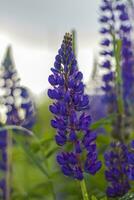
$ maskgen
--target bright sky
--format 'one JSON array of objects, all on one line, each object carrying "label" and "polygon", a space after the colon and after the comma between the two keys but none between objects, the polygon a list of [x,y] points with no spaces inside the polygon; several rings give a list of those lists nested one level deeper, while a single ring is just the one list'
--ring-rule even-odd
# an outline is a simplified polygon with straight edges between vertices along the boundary
[{"label": "bright sky", "polygon": [[17,69],[22,81],[21,83],[26,86],[30,88],[35,94],[39,94],[44,92],[49,85],[47,80],[50,73],[50,69],[53,65],[55,56],[57,52],[60,47],[63,37],[64,33],[69,31],[75,28],[77,32],[78,63],[80,68],[84,74],[85,79],[83,80],[88,81],[92,68],[93,57],[97,52],[96,46],[98,45],[98,30],[99,28],[97,20],[98,20],[98,16],[99,4],[100,0],[67,0],[69,1],[63,0],[17,0],[0,0],[0,60],[2,60],[4,53],[6,49],[7,45],[12,44],[13,54]]}]

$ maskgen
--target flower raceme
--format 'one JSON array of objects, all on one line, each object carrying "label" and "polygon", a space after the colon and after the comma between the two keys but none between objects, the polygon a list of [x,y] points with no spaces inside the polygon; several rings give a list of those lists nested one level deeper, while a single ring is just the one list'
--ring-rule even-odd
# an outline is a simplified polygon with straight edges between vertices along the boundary
[{"label": "flower raceme", "polygon": [[[101,66],[107,72],[103,77],[104,86],[102,88],[105,93],[105,101],[111,104],[113,103],[114,101],[116,105],[116,101],[117,95],[115,90],[116,86],[115,85],[116,71],[115,67],[117,63],[115,63],[115,48],[117,41],[121,40],[121,51],[120,60],[121,74],[123,82],[121,87],[123,87],[123,99],[127,110],[126,110],[128,113],[128,106],[132,104],[133,102],[133,87],[134,79],[133,68],[134,64],[133,53],[133,47],[131,38],[131,34],[132,28],[131,26],[129,17],[126,3],[125,3],[121,0],[116,1],[108,0],[102,0],[102,4],[100,8],[102,13],[101,17],[100,18],[100,22],[102,25],[100,32],[103,37],[101,44],[102,48],[101,57],[103,57],[103,60]],[[117,109],[115,104],[113,108],[113,110]]]},{"label": "flower raceme", "polygon": [[[30,129],[33,125],[35,122],[35,107],[31,96],[30,93],[27,88],[20,86],[20,80],[14,66],[11,53],[11,47],[8,47],[5,58],[0,69],[0,89],[1,93],[0,97],[1,107],[2,105],[5,109],[5,118],[4,122],[0,119],[0,123],[6,123],[4,124],[8,125],[19,125]],[[11,190],[8,187],[6,177],[7,172],[10,170],[11,166],[9,166],[7,151],[8,146],[9,134],[7,130],[1,130],[0,133],[0,153],[1,157],[0,162],[0,171],[3,171],[3,177],[0,181],[0,197],[3,199],[7,199],[7,190]]]},{"label": "flower raceme", "polygon": [[104,102],[108,103],[109,108],[108,112],[117,112],[117,119],[113,123],[113,127],[112,136],[116,138],[116,142],[111,144],[111,150],[105,153],[105,162],[107,169],[105,172],[106,179],[109,183],[107,190],[107,195],[114,198],[122,196],[127,193],[130,188],[128,173],[130,167],[129,164],[128,153],[129,149],[125,142],[124,143],[125,137],[128,133],[127,130],[128,124],[131,125],[128,118],[131,115],[133,103],[133,89],[134,79],[133,68],[134,64],[133,57],[132,45],[131,36],[131,26],[127,10],[127,4],[121,0],[102,0],[102,4],[100,8],[102,13],[100,20],[102,26],[101,33],[103,37],[101,44],[103,50],[100,54],[104,57],[101,66],[107,73],[103,77],[104,86],[102,88],[105,94]]},{"label": "flower raceme", "polygon": [[70,33],[66,33],[60,49],[59,48],[58,54],[55,59],[54,67],[51,69],[52,73],[48,79],[50,84],[52,85],[53,89],[48,89],[48,96],[55,101],[49,108],[54,115],[54,118],[51,122],[52,127],[56,129],[57,133],[55,137],[56,143],[64,149],[57,156],[57,161],[61,167],[61,169],[64,175],[72,177],[79,180],[83,180],[83,173],[84,171],[93,175],[99,170],[101,166],[101,162],[97,158],[97,153],[95,141],[96,139],[96,133],[90,131],[89,128],[91,121],[91,117],[85,113],[87,109],[89,109],[89,96],[84,94],[84,85],[82,81],[83,75],[78,69],[76,60],[72,48],[72,37]]}]

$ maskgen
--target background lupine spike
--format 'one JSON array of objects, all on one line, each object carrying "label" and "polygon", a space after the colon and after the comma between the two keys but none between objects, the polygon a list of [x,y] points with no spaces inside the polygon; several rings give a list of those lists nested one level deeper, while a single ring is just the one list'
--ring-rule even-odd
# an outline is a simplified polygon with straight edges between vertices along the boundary
[{"label": "background lupine spike", "polygon": [[[49,98],[53,99],[54,103],[50,107],[50,111],[54,114],[54,118],[51,122],[52,127],[56,129],[57,133],[55,137],[56,143],[61,146],[62,150],[57,156],[57,161],[61,167],[62,172],[67,176],[69,176],[75,179],[82,180],[84,171],[93,175],[99,170],[101,166],[101,162],[97,158],[97,153],[95,141],[96,139],[96,133],[90,131],[89,128],[91,121],[91,117],[85,113],[87,109],[89,109],[89,96],[84,94],[84,85],[82,80],[83,74],[78,70],[77,63],[75,56],[72,49],[72,36],[70,33],[66,33],[62,44],[55,59],[54,68],[51,69],[53,74],[49,76],[49,82],[53,88],[48,90],[48,94]],[[71,147],[69,149],[67,148],[70,143]],[[83,161],[83,154],[85,154],[85,158]],[[79,138],[81,134],[81,140]]]},{"label": "background lupine spike", "polygon": [[15,64],[14,63],[12,53],[12,49],[10,45],[7,49],[0,71],[0,77],[1,83],[0,88],[3,93],[2,94],[0,97],[2,103],[6,108],[6,112],[7,118],[6,123],[8,124],[12,124],[19,125],[24,124],[27,120],[27,118],[34,116],[35,119],[35,104],[34,104],[32,96],[29,90],[25,87],[20,85],[20,79],[15,68]]},{"label": "background lupine spike", "polygon": [[[31,95],[29,91],[24,87],[20,86],[20,78],[19,78],[16,70],[15,67],[12,55],[12,50],[10,45],[7,49],[2,65],[0,69],[0,90],[3,91],[1,96],[0,97],[1,106],[5,107],[5,122],[1,122],[9,125],[20,125],[27,128],[32,128],[35,122],[35,106]],[[5,130],[1,131],[0,132],[0,152],[1,156],[0,165],[0,170],[4,172],[4,175],[1,181],[2,181],[0,187],[2,190],[2,194],[3,199],[8,200],[10,197],[11,188],[10,187],[10,175],[11,165],[8,153],[9,144],[13,143],[12,142],[12,139],[10,134]]]},{"label": "background lupine spike", "polygon": [[[121,52],[120,57],[119,64],[121,68],[122,84],[124,84],[117,87],[122,87],[123,97],[123,98],[125,105],[125,111],[127,115],[132,115],[131,111],[133,106],[133,93],[134,87],[133,89],[134,79],[133,69],[134,67],[134,60],[132,38],[131,36],[132,28],[129,17],[127,3],[122,1],[123,0],[117,1],[113,1],[109,0],[111,1],[103,1],[101,8],[102,13],[103,13],[101,18],[100,19],[101,24],[102,22],[102,27],[101,31],[100,31],[104,38],[101,43],[103,51],[101,53],[104,58],[101,67],[108,71],[103,77],[104,86],[102,88],[105,94],[105,100],[108,104],[109,101],[109,106],[110,108],[110,104],[112,108],[111,112],[117,110],[116,101],[117,101],[116,86],[117,88],[116,81],[115,83],[117,74],[114,67],[117,63],[115,51],[117,47],[117,42],[121,41]],[[110,52],[114,52],[114,58],[113,56]],[[103,18],[107,18],[107,20],[102,20]],[[113,101],[115,105],[112,106]],[[109,15],[108,13],[107,11],[109,11]]]},{"label": "background lupine spike", "polygon": [[[132,89],[132,85],[134,84],[133,66],[133,58],[131,38],[131,27],[127,10],[126,2],[125,4],[122,0],[116,1],[111,1],[113,0],[105,1],[103,0],[101,8],[102,14],[100,21],[102,25],[101,34],[105,37],[101,43],[104,50],[100,53],[104,56],[104,60],[101,66],[108,71],[103,77],[104,86],[102,88],[105,94],[105,101],[109,106],[108,112],[116,112],[117,116],[115,120],[112,125],[113,127],[112,136],[117,139],[113,146],[111,142],[112,150],[108,153],[107,151],[105,155],[105,160],[107,169],[105,173],[107,181],[110,182],[110,186],[108,186],[107,191],[107,196],[116,198],[123,195],[129,191],[130,187],[127,169],[128,169],[128,147],[125,143],[125,138],[126,134],[125,129],[125,125],[127,118],[124,119],[125,113],[128,118],[130,106],[134,103],[130,100],[133,99]],[[117,175],[119,177],[116,181]],[[119,166],[121,162],[121,167]],[[117,180],[120,180],[119,183]]]}]

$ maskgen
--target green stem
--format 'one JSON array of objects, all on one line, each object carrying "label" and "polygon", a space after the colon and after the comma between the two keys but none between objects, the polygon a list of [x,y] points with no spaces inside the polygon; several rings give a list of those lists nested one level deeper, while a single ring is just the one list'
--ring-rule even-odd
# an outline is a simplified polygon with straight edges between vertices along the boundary
[{"label": "green stem", "polygon": [[81,182],[80,180],[81,191],[82,191],[83,200],[89,200],[88,194],[85,181],[84,178]]},{"label": "green stem", "polygon": [[120,65],[121,57],[121,48],[122,44],[121,40],[116,40],[115,35],[113,35],[114,52],[115,60],[116,67],[116,71],[117,75],[116,78],[115,82],[116,81],[117,97],[118,110],[120,115],[124,115],[124,106],[123,95],[123,91],[122,84],[123,86],[122,75],[122,70]]},{"label": "green stem", "polygon": [[7,132],[7,140],[6,138],[7,142],[6,152],[7,154],[7,161],[6,163],[7,169],[5,173],[7,174],[5,174],[6,188],[6,193],[5,200],[10,200],[10,198],[11,192],[10,194],[11,188],[11,167],[12,159],[11,161],[12,157],[11,159],[12,155],[12,134],[11,134]]},{"label": "green stem", "polygon": [[117,138],[121,141],[124,141],[125,137],[124,139],[124,118],[125,114],[124,107],[123,90],[123,85],[122,74],[121,61],[121,50],[122,44],[121,40],[116,40],[115,35],[116,34],[112,34],[113,39],[114,55],[115,59],[116,73],[115,83],[116,83],[115,87],[116,91],[117,101],[118,113],[116,121],[117,121],[118,125],[119,133],[118,132],[119,138]]}]

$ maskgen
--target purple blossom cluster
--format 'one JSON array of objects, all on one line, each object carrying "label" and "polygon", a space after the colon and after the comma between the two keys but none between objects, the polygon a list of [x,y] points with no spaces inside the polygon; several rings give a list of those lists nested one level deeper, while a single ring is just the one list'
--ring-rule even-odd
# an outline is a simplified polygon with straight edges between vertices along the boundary
[{"label": "purple blossom cluster", "polygon": [[113,82],[114,80],[114,75],[115,77],[114,71],[112,67],[112,61],[114,54],[112,45],[113,43],[112,38],[111,31],[114,27],[114,21],[115,23],[112,7],[112,1],[108,1],[103,0],[102,2],[103,2],[101,7],[102,15],[100,18],[100,21],[102,25],[100,32],[102,34],[103,38],[102,42],[101,43],[103,49],[101,52],[102,62],[101,67],[108,72],[104,74],[103,77],[104,86],[102,86],[102,90],[105,92],[104,101],[104,102],[109,103],[110,107],[111,106],[110,110],[113,110],[115,107],[115,103],[116,99]]},{"label": "purple blossom cluster", "polygon": [[51,122],[52,127],[56,129],[57,133],[55,139],[57,144],[62,147],[62,151],[57,155],[57,160],[59,164],[64,175],[72,177],[79,180],[83,180],[83,172],[89,173],[93,175],[101,168],[101,162],[97,159],[96,140],[96,133],[90,131],[89,127],[91,123],[91,118],[86,112],[89,107],[89,96],[84,94],[84,85],[82,81],[83,75],[78,69],[76,60],[72,48],[72,37],[70,33],[66,33],[60,49],[59,48],[58,54],[55,59],[54,67],[51,69],[52,73],[49,77],[49,82],[53,88],[48,90],[48,96],[55,101],[49,108],[54,115],[54,118]]},{"label": "purple blossom cluster", "polygon": [[128,173],[128,166],[129,168],[128,161],[128,147],[122,142],[114,142],[112,143],[111,144],[111,149],[105,153],[104,157],[105,159],[105,164],[107,168],[106,172],[105,170],[105,175],[106,179],[109,183],[109,185],[107,189],[107,195],[110,197],[114,198],[122,196],[128,192],[130,188]]}]

